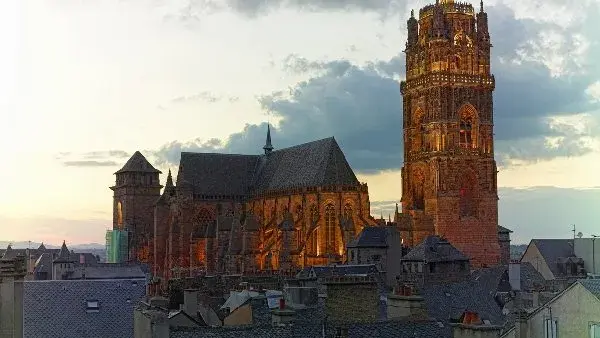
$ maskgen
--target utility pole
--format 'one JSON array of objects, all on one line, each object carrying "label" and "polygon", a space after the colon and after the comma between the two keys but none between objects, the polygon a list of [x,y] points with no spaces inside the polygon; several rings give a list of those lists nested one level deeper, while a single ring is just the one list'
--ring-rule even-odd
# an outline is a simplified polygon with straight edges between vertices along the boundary
[{"label": "utility pole", "polygon": [[576,237],[576,229],[575,224],[572,224],[573,230],[572,228],[573,235],[574,241]]},{"label": "utility pole", "polygon": [[596,274],[595,256],[595,242],[596,238],[600,237],[600,236],[596,235],[592,235],[592,260],[594,279]]}]

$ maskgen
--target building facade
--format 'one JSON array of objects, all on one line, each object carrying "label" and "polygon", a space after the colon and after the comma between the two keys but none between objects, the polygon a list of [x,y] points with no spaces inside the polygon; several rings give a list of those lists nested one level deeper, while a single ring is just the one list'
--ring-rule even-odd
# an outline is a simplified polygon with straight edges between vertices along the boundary
[{"label": "building facade", "polygon": [[160,194],[159,172],[137,151],[117,174],[114,198],[114,228],[128,230],[130,259],[152,263],[154,275],[164,279],[201,274],[241,273],[259,270],[286,270],[312,265],[344,261],[347,244],[366,226],[375,225],[375,221],[370,215],[370,205],[367,184],[359,183],[334,137],[274,151],[269,130],[263,155],[241,155],[206,153],[182,153],[176,183],[169,172],[164,191]]},{"label": "building facade", "polygon": [[418,244],[428,235],[441,235],[470,258],[473,266],[495,265],[500,262],[500,250],[498,240],[498,215],[497,170],[494,158],[493,135],[493,103],[494,77],[490,71],[490,51],[491,47],[487,16],[483,9],[483,2],[478,12],[469,4],[447,0],[442,0],[420,9],[418,21],[412,12],[408,24],[408,39],[406,45],[406,81],[402,81],[400,88],[403,98],[404,165],[402,169],[402,213],[397,218],[405,244],[412,247]]}]

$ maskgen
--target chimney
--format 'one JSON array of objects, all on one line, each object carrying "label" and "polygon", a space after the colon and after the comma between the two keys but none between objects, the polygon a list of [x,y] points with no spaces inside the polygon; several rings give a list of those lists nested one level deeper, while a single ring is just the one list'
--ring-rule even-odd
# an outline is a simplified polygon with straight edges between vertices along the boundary
[{"label": "chimney", "polygon": [[169,300],[166,298],[158,296],[156,296],[149,299],[149,305],[152,307],[158,307],[166,309],[170,308],[169,307]]},{"label": "chimney", "polygon": [[188,315],[192,317],[196,318],[199,309],[198,298],[198,290],[194,289],[187,289],[185,290],[184,291],[184,298],[183,311]]},{"label": "chimney", "polygon": [[521,269],[520,262],[515,260],[514,260],[509,263],[509,280],[511,287],[512,290],[516,292],[521,290]]},{"label": "chimney", "polygon": [[532,293],[532,304],[533,308],[536,308],[540,306],[539,298],[540,296],[540,291],[538,290],[534,290]]},{"label": "chimney", "polygon": [[324,283],[326,287],[325,310],[326,314],[331,321],[346,321],[350,320],[354,322],[372,322],[377,320],[381,317],[379,308],[380,306],[380,292],[378,282],[373,276],[333,276],[325,279]]},{"label": "chimney", "polygon": [[287,305],[292,308],[297,309],[306,308],[310,308],[314,307],[318,305],[318,291],[317,287],[307,287],[293,286],[289,286],[284,288],[283,296]]},{"label": "chimney", "polygon": [[272,311],[272,326],[285,326],[292,325],[295,318],[295,311],[286,307],[285,300],[283,297],[279,299],[279,307],[273,310]]},{"label": "chimney", "polygon": [[427,311],[423,297],[419,295],[413,287],[409,285],[401,285],[396,288],[393,294],[388,295],[387,300],[387,309],[388,319],[402,319],[407,318],[418,319],[416,318],[424,319],[428,317]]}]

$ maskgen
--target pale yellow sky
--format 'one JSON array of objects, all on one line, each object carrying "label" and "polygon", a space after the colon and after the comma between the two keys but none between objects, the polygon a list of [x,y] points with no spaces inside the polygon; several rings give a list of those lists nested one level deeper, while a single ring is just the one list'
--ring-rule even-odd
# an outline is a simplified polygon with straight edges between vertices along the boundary
[{"label": "pale yellow sky", "polygon": [[[377,13],[354,11],[301,12],[293,8],[285,8],[252,18],[229,11],[200,14],[197,20],[182,21],[176,17],[186,1],[133,0],[129,1],[8,1],[0,3],[0,73],[0,155],[2,159],[0,174],[4,179],[0,189],[0,239],[57,242],[66,237],[73,242],[103,242],[104,232],[111,222],[111,186],[117,167],[66,167],[56,158],[60,152],[80,153],[113,150],[153,150],[173,141],[187,142],[196,139],[224,138],[248,125],[267,121],[267,113],[261,109],[256,97],[280,90],[286,91],[299,81],[307,80],[311,74],[295,74],[284,69],[283,62],[290,54],[312,60],[347,60],[360,65],[379,60],[388,60],[399,53],[404,45],[403,16],[393,15],[383,19]],[[568,188],[599,186],[600,151],[597,146],[594,152],[574,158],[559,158],[531,165],[516,166],[500,171],[498,182],[503,187],[550,186]],[[592,28],[578,26],[577,21],[584,13],[577,11],[583,2],[570,9],[561,9],[562,1],[549,2],[542,10],[531,11],[533,2],[489,1],[490,6],[501,2],[519,17],[545,23],[560,8],[563,14],[551,22],[559,23],[554,33],[565,35],[572,31],[582,33]],[[373,175],[358,175],[370,185],[371,201],[391,201],[400,199],[400,175],[397,170]],[[570,57],[584,58],[581,54],[539,58],[540,65],[554,69],[559,77],[567,65],[563,59]],[[198,99],[174,100],[183,97],[191,97],[203,91],[222,98],[216,102]],[[416,8],[427,1],[410,1],[409,8]],[[546,49],[559,53],[550,44]],[[571,126],[581,122],[565,121]]]}]

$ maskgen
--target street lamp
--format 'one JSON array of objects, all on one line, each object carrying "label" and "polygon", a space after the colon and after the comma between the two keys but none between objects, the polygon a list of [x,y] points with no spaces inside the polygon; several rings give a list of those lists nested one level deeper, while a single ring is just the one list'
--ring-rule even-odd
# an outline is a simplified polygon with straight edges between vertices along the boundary
[{"label": "street lamp", "polygon": [[600,237],[600,236],[596,235],[592,235],[592,255],[593,273],[595,278],[596,273],[595,256],[595,239],[599,237]]}]

